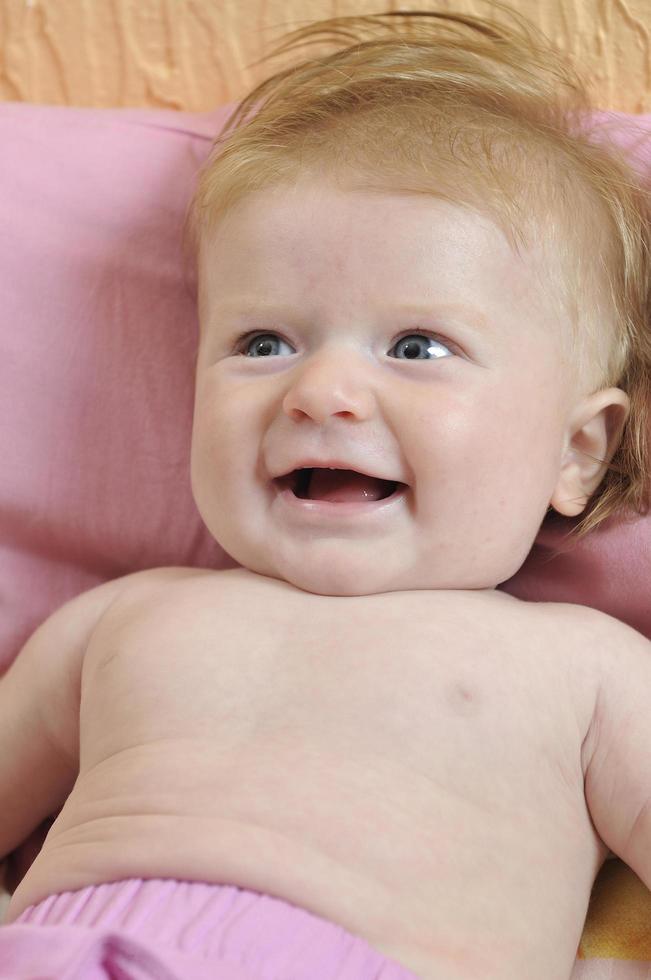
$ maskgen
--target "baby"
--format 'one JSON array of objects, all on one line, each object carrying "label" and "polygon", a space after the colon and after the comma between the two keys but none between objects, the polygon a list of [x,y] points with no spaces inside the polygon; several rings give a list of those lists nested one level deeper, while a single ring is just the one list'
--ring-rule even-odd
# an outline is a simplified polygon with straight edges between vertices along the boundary
[{"label": "baby", "polygon": [[644,498],[646,403],[649,381],[649,219],[642,190],[615,153],[587,139],[588,109],[573,74],[518,18],[507,28],[452,14],[340,18],[296,32],[296,42],[343,35],[350,46],[277,74],[250,94],[201,175],[191,215],[198,256],[200,325],[191,472],[196,503],[211,533],[242,567],[226,571],[169,567],[126,576],[73,599],[36,631],[0,684],[0,856],[9,854],[47,816],[60,811],[35,861],[15,892],[0,937],[0,977],[273,980],[566,980],[571,974],[594,879],[610,848],[651,888],[651,643],[632,629],[597,611],[569,604],[526,603],[496,589],[520,568],[549,509],[570,518],[585,513],[584,534],[617,510],[641,508]]}]

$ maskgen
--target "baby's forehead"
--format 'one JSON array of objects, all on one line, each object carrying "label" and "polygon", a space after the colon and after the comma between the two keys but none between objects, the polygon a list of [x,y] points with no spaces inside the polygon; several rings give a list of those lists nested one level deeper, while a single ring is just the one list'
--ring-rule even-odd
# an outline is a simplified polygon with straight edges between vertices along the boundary
[{"label": "baby's forehead", "polygon": [[[523,267],[544,264],[546,256],[541,236],[519,239],[510,224],[487,208],[458,199],[441,189],[435,194],[425,194],[377,184],[335,185],[329,182],[304,179],[290,187],[272,186],[247,194],[219,219],[202,242],[203,274],[216,265],[235,267],[246,252],[246,273],[262,273],[267,268],[299,269],[309,278],[320,271],[338,270],[343,277],[358,268],[381,264],[384,275],[394,265],[401,276],[428,271],[434,283],[440,270],[456,263],[462,273],[484,265],[494,274],[504,275],[513,267],[521,276]],[[414,264],[405,266],[405,257]]]},{"label": "baby's forehead", "polygon": [[318,299],[323,289],[326,299],[338,300],[332,287],[386,305],[395,300],[404,305],[417,301],[472,300],[473,291],[486,293],[490,285],[503,301],[517,303],[534,289],[546,303],[553,302],[556,316],[562,316],[562,291],[557,249],[547,249],[544,234],[517,235],[504,219],[488,208],[455,199],[449,193],[425,194],[367,182],[336,183],[305,178],[290,188],[278,184],[247,195],[223,216],[203,242],[201,270],[207,288],[226,296],[285,294],[287,302]]}]

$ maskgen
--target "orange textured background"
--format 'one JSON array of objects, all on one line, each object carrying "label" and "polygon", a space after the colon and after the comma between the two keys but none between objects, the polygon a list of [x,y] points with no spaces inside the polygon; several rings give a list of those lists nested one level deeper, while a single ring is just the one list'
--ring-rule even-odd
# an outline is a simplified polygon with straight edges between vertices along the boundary
[{"label": "orange textured background", "polygon": [[[0,0],[0,99],[80,106],[143,106],[201,111],[240,97],[255,82],[283,65],[281,58],[260,66],[252,65],[286,29],[326,16],[404,9],[451,9],[483,13],[488,8],[482,0],[430,0],[253,0]],[[651,112],[651,0],[514,0],[514,5],[587,69],[602,107],[637,112]]]}]

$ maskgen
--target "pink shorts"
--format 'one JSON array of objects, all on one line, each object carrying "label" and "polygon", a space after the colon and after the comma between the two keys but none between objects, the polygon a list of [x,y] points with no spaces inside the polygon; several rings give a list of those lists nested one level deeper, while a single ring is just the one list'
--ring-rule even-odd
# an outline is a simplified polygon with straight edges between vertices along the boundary
[{"label": "pink shorts", "polygon": [[416,980],[416,974],[390,960],[341,927],[276,898],[230,886],[170,880],[132,879],[55,895],[30,908],[12,923],[0,928],[0,980]]}]

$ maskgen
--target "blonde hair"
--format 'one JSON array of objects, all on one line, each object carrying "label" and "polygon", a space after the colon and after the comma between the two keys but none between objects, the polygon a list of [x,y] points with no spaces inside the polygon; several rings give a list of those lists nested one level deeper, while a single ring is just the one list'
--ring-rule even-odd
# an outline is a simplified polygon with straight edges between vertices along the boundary
[{"label": "blonde hair", "polygon": [[[300,62],[275,74],[252,90],[228,118],[202,171],[188,215],[188,230],[195,251],[216,220],[250,192],[295,181],[306,173],[357,176],[364,188],[431,195],[492,213],[518,247],[524,228],[544,224],[564,265],[573,267],[574,279],[565,282],[565,300],[576,326],[588,307],[611,324],[606,344],[603,323],[583,326],[576,339],[585,348],[589,340],[594,362],[599,361],[598,387],[618,386],[627,392],[632,407],[618,448],[573,534],[583,536],[613,514],[647,513],[649,505],[649,449],[647,432],[651,380],[651,219],[648,190],[620,149],[604,140],[604,123],[596,119],[585,85],[570,65],[524,19],[498,2],[491,4],[510,18],[508,25],[486,18],[439,12],[399,12],[324,20],[291,32],[270,57],[304,44],[333,42],[340,50]],[[459,180],[459,171],[469,173],[471,181]]]}]

